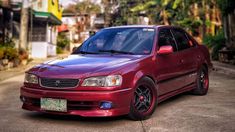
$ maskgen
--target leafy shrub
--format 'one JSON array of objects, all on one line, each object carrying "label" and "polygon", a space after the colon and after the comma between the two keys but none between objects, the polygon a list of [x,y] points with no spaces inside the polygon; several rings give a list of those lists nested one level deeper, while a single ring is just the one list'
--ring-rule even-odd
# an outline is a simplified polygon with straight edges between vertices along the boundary
[{"label": "leafy shrub", "polygon": [[62,54],[63,52],[63,50],[61,49],[62,48],[57,46],[56,50],[57,54]]},{"label": "leafy shrub", "polygon": [[180,20],[176,22],[176,24],[189,30],[193,32],[193,33],[197,31],[194,31],[199,28],[202,24],[203,23],[202,20],[198,20],[191,18],[185,18],[182,20]]},{"label": "leafy shrub", "polygon": [[12,38],[10,38],[7,36],[6,35],[5,42],[0,44],[1,47],[12,47],[12,49],[15,45],[15,43]]},{"label": "leafy shrub", "polygon": [[0,59],[3,59],[4,55],[4,48],[0,47]]},{"label": "leafy shrub", "polygon": [[16,49],[14,48],[15,44],[15,43],[12,38],[10,38],[7,36],[6,35],[5,42],[0,44],[0,59],[6,59],[13,60],[17,58],[18,58],[18,53]]},{"label": "leafy shrub", "polygon": [[14,60],[14,59],[18,58],[18,53],[16,49],[11,47],[5,47],[4,53],[4,57],[5,59]]},{"label": "leafy shrub", "polygon": [[205,44],[208,48],[212,50],[211,57],[212,55],[212,59],[217,60],[218,60],[219,49],[220,51],[224,46],[225,48],[225,44],[226,38],[225,40],[224,33],[221,31],[220,31],[214,36],[210,35],[212,34],[206,35],[203,39],[203,44]]},{"label": "leafy shrub", "polygon": [[58,47],[62,50],[64,50],[69,46],[70,42],[70,41],[67,37],[65,33],[60,33],[59,35],[58,33],[57,42],[57,47]]},{"label": "leafy shrub", "polygon": [[20,60],[28,59],[28,53],[25,49],[21,48],[19,50],[19,56]]}]

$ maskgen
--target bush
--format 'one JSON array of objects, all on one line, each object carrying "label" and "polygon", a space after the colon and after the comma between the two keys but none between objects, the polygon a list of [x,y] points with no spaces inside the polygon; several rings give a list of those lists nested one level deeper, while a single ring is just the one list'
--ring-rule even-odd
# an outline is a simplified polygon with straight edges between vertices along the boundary
[{"label": "bush", "polygon": [[176,24],[182,27],[183,27],[188,30],[192,31],[192,32],[194,35],[196,31],[197,33],[197,29],[203,24],[202,20],[198,20],[191,18],[185,18],[182,20],[180,20],[176,22]]},{"label": "bush", "polygon": [[16,49],[11,47],[5,47],[4,54],[4,59],[6,59],[13,60],[18,58],[18,53]]},{"label": "bush", "polygon": [[58,35],[57,40],[57,44],[58,50],[62,50],[63,51],[64,50],[69,46],[70,42],[70,41],[67,37],[65,33],[61,33],[59,34]]},{"label": "bush", "polygon": [[206,35],[203,39],[203,44],[205,44],[208,48],[212,50],[211,57],[212,55],[212,59],[217,60],[218,60],[219,56],[218,57],[219,53],[219,49],[220,51],[224,46],[225,48],[225,44],[226,40],[224,36],[224,33],[221,31],[220,31],[214,36],[210,35]]},{"label": "bush", "polygon": [[18,53],[16,49],[14,48],[15,44],[12,38],[10,38],[7,36],[6,35],[5,42],[0,44],[0,59],[6,59],[13,60],[17,58],[18,58]]},{"label": "bush", "polygon": [[15,45],[15,43],[12,38],[10,38],[7,36],[6,35],[5,42],[0,44],[1,47],[12,47],[12,49]]},{"label": "bush", "polygon": [[0,59],[3,59],[4,55],[4,48],[0,48]]},{"label": "bush", "polygon": [[19,59],[21,60],[28,59],[28,54],[26,50],[22,48],[20,48],[19,51]]},{"label": "bush", "polygon": [[57,54],[62,54],[63,52],[63,50],[61,49],[62,48],[57,46],[56,49]]}]

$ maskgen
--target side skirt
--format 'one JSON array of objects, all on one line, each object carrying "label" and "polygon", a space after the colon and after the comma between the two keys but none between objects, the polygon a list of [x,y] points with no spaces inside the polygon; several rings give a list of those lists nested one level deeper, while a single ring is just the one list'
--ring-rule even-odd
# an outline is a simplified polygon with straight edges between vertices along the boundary
[{"label": "side skirt", "polygon": [[181,93],[183,93],[191,90],[195,88],[197,86],[195,85],[197,84],[193,83],[191,84],[190,84],[180,89],[167,93],[158,97],[158,102],[159,100],[158,104],[159,103],[172,97]]}]

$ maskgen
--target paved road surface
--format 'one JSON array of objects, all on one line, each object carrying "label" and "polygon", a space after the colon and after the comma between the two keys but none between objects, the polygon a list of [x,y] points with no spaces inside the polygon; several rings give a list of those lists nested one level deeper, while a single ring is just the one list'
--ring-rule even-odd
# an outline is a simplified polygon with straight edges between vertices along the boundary
[{"label": "paved road surface", "polygon": [[76,116],[75,117],[69,116],[56,116],[21,110],[21,103],[19,99],[19,88],[22,84],[24,76],[22,74],[10,79],[0,82],[0,131],[9,132],[13,131],[22,132],[20,131],[33,132],[43,131],[54,132],[52,131],[61,132],[59,131],[66,132],[72,131],[73,132],[79,131],[80,132],[84,131],[99,132],[111,131],[124,132],[129,131],[140,132],[151,131],[153,132],[158,131],[162,132],[166,131],[193,132],[220,132],[235,132],[235,78],[226,75],[215,73],[210,74],[210,89],[207,96],[195,96],[187,94],[183,94],[172,98],[160,104],[151,119],[143,121],[130,121],[125,116],[114,118],[83,118]]}]

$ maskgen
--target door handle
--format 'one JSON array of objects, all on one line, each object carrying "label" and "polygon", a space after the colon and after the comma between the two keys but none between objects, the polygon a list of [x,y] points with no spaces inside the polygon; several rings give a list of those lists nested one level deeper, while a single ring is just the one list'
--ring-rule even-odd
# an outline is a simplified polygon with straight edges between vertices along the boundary
[{"label": "door handle", "polygon": [[182,59],[181,58],[180,63],[184,63],[184,60]]},{"label": "door handle", "polygon": [[198,54],[197,59],[200,60],[201,58],[200,54],[199,56]]}]

